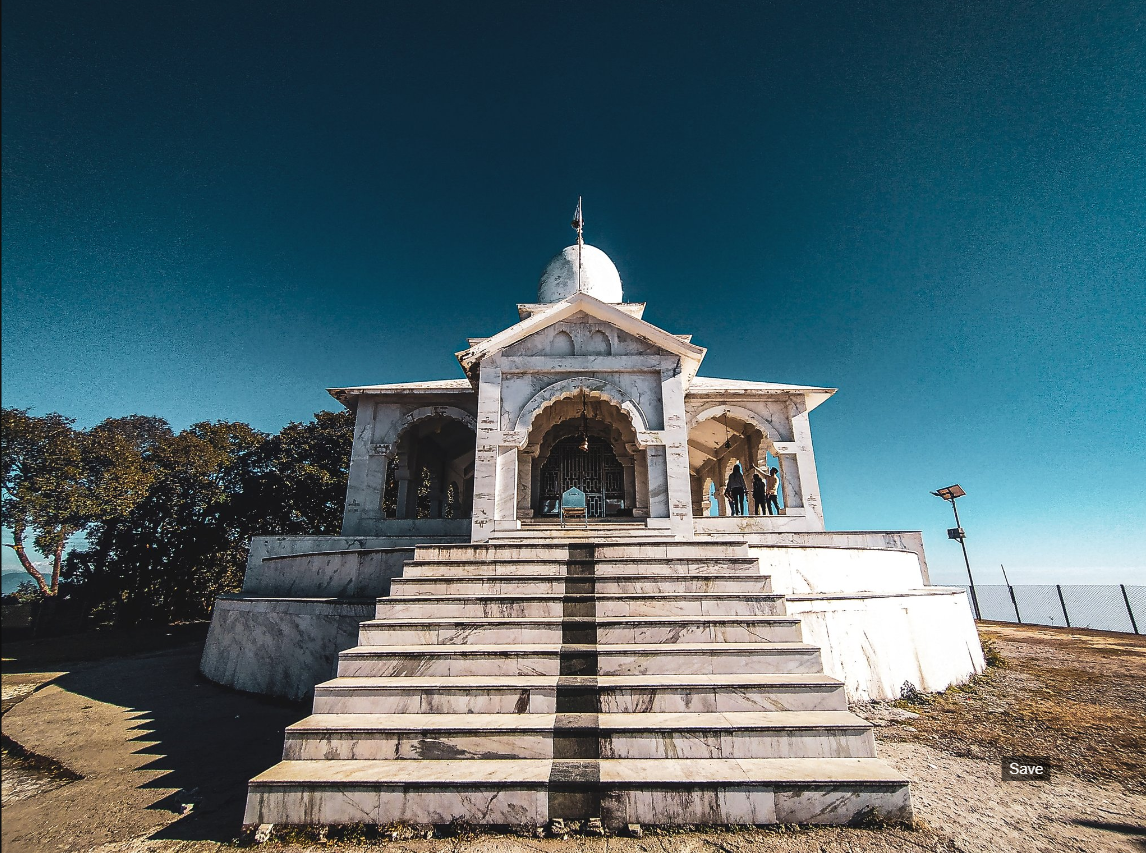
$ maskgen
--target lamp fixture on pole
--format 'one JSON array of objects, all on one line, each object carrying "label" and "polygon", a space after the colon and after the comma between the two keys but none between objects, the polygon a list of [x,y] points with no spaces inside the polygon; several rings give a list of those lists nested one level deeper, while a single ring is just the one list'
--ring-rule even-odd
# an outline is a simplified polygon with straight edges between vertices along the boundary
[{"label": "lamp fixture on pole", "polygon": [[932,494],[950,502],[953,510],[956,526],[947,530],[948,538],[959,542],[962,549],[969,580],[971,597],[975,620],[981,620],[981,614],[965,544],[965,533],[962,527],[958,514],[956,503],[957,498],[965,496],[966,492],[957,484],[935,490]]}]

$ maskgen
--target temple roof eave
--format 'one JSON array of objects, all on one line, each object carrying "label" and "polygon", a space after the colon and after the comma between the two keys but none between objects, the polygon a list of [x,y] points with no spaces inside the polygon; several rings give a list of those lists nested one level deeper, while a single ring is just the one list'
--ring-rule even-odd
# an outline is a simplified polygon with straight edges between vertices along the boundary
[{"label": "temple roof eave", "polygon": [[817,407],[833,395],[838,389],[825,387],[715,378],[696,376],[692,381],[686,392],[686,399],[765,399],[770,397],[800,395],[804,397],[809,411]]},{"label": "temple roof eave", "polygon": [[434,380],[338,388],[327,388],[328,393],[345,406],[350,407],[360,396],[425,396],[442,395],[473,396],[475,392],[473,387],[467,379]]}]

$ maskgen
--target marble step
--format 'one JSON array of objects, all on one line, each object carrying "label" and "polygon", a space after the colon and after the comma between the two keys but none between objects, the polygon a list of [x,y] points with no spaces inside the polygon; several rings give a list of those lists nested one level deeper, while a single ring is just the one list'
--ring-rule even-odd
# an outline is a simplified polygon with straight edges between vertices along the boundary
[{"label": "marble step", "polygon": [[583,521],[569,522],[564,528],[559,525],[540,525],[530,524],[517,530],[498,530],[491,533],[490,544],[532,542],[542,538],[547,542],[577,544],[621,543],[634,541],[651,542],[677,542],[669,530],[655,530],[643,525],[627,525],[607,526],[594,519],[586,526]]},{"label": "marble step", "polygon": [[435,645],[360,645],[339,654],[337,673],[340,677],[366,676],[593,675],[689,674],[694,673],[821,673],[822,665],[819,647],[797,642],[768,642],[740,643],[717,643],[627,644],[593,645],[526,644],[506,645],[453,644]]},{"label": "marble step", "polygon": [[593,643],[602,644],[748,643],[797,642],[802,638],[800,617],[754,615],[746,616],[672,615],[668,616],[572,617],[462,617],[381,619],[360,623],[359,644],[368,646],[427,644],[431,645],[480,644]]},{"label": "marble step", "polygon": [[718,616],[785,615],[784,596],[770,593],[715,594],[711,593],[679,593],[666,591],[653,594],[599,594],[591,595],[533,594],[475,594],[390,596],[377,601],[376,619],[402,619],[440,617],[561,617],[565,615],[595,615],[599,618],[630,616]]},{"label": "marble step", "polygon": [[509,676],[436,676],[377,676],[337,677],[316,686],[313,707],[314,714],[369,713],[478,713],[482,714],[555,713],[558,676],[513,675]]},{"label": "marble step", "polygon": [[591,553],[586,550],[587,546],[548,543],[545,539],[534,542],[471,544],[419,545],[415,550],[415,561],[440,560],[451,561],[517,559],[564,560],[591,556],[595,559],[615,559],[627,557],[671,559],[682,557],[748,557],[747,540],[691,542],[654,540],[650,541],[633,540],[620,543],[592,543]]},{"label": "marble step", "polygon": [[599,645],[595,647],[598,676],[627,675],[675,675],[693,673],[731,674],[766,673],[823,673],[820,647],[798,642],[763,642],[747,643],[721,642],[717,643],[621,644]]},{"label": "marble step", "polygon": [[824,712],[497,714],[315,714],[287,728],[283,760],[364,759],[377,760],[559,758],[778,758],[875,757],[875,746],[871,724],[846,711]]},{"label": "marble step", "polygon": [[[462,594],[565,594],[571,587],[566,585],[567,576],[557,575],[516,575],[512,577],[476,574],[462,577],[408,577],[396,578],[391,581],[391,596],[424,594],[437,595]],[[756,593],[771,591],[771,581],[767,575],[709,574],[701,576],[669,577],[662,575],[627,574],[623,576],[594,577],[594,591],[605,594],[651,594],[667,591],[678,593],[706,592],[728,594],[741,592]]]},{"label": "marble step", "polygon": [[464,560],[418,559],[404,562],[403,578],[436,577],[449,578],[467,575],[595,576],[649,575],[670,578],[713,574],[721,575],[762,576],[759,560],[749,557],[694,557],[682,556],[677,558],[643,557],[600,559],[585,562],[543,559],[514,559]]},{"label": "marble step", "polygon": [[543,825],[552,817],[579,818],[599,814],[606,826],[617,828],[633,821],[648,824],[842,824],[873,817],[888,820],[911,820],[911,809],[907,779],[876,758],[769,758],[765,759],[604,759],[597,761],[529,759],[477,760],[347,760],[283,761],[250,781],[244,824],[385,824],[393,822],[443,824],[456,820],[507,825]]},{"label": "marble step", "polygon": [[[749,711],[839,711],[848,708],[842,683],[821,673],[763,674],[730,674],[652,675],[617,675],[584,679],[563,677],[560,683],[589,697],[586,706],[610,713],[742,712]],[[556,712],[558,676],[360,677],[339,677],[316,686],[313,708],[315,714],[360,713],[552,713]]]}]

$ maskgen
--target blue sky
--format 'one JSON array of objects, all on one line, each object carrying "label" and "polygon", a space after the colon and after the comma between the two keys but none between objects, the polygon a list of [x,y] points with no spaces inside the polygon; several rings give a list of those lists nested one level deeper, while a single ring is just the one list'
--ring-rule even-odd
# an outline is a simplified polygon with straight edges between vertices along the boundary
[{"label": "blue sky", "polygon": [[703,374],[840,388],[812,417],[826,518],[831,529],[923,529],[935,579],[955,583],[964,574],[958,547],[944,538],[950,509],[928,491],[958,481],[969,491],[960,506],[977,580],[995,581],[1002,562],[1015,582],[1146,582],[1146,404],[1140,388],[1146,359],[1146,7],[1134,3],[968,4],[590,3],[71,3],[12,0],[3,5],[3,404],[67,413],[84,426],[125,413],[161,414],[179,428],[198,420],[239,419],[269,431],[333,405],[326,386],[460,376],[453,352],[515,321],[514,303],[531,300],[543,264],[573,238],[568,223],[578,194],[585,197],[586,237],[618,264],[629,300],[648,301],[647,319],[709,348]]}]

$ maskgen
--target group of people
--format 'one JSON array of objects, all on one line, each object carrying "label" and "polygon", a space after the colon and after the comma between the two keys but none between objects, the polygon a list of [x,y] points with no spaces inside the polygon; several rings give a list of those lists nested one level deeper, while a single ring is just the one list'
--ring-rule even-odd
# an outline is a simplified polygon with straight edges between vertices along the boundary
[{"label": "group of people", "polygon": [[[759,515],[779,515],[780,510],[778,501],[777,492],[779,482],[778,471],[776,467],[765,470],[762,477],[760,470],[753,467],[752,497],[755,505],[755,513]],[[736,464],[728,479],[724,494],[729,502],[732,516],[742,516],[747,514],[747,487],[740,465]]]}]

